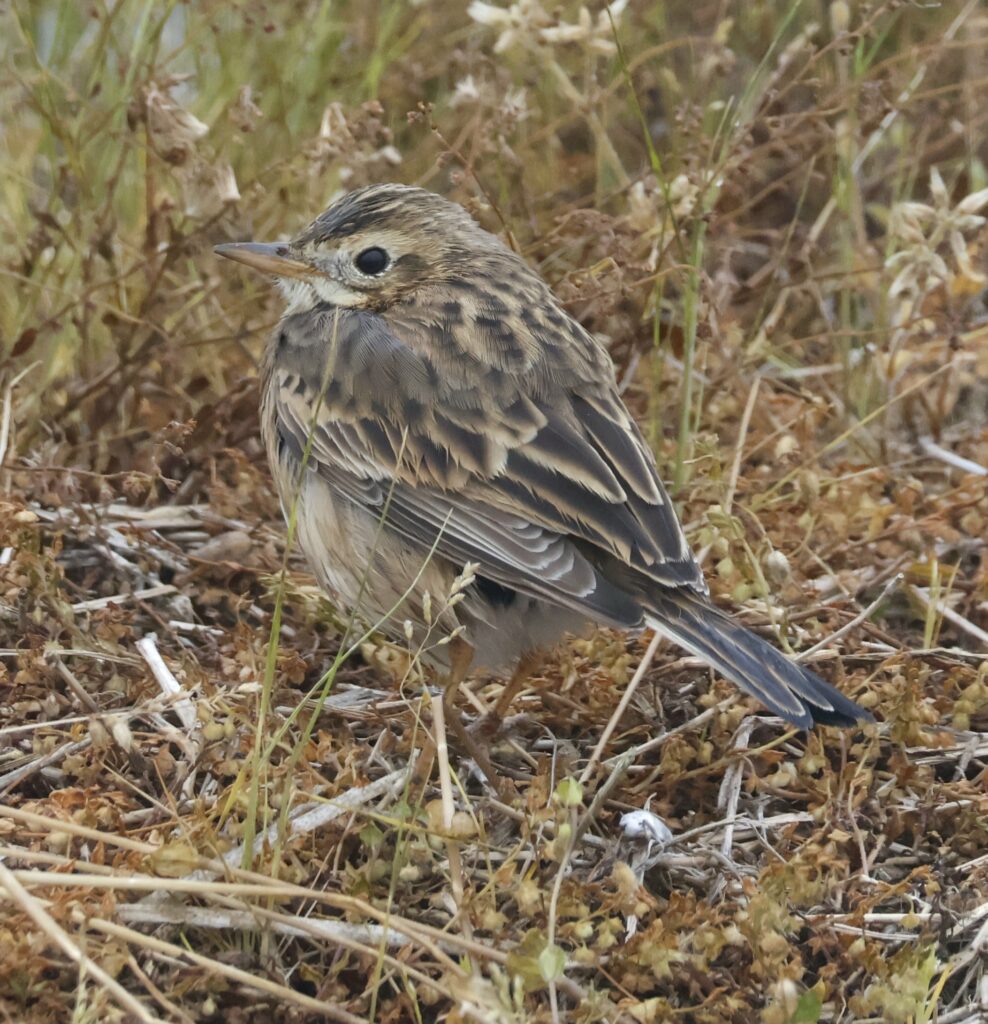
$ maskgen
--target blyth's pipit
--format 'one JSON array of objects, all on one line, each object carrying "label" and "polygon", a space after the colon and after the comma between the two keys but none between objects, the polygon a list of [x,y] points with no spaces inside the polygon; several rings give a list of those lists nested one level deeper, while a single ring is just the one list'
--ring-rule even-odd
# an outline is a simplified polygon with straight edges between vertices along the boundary
[{"label": "blyth's pipit", "polygon": [[[803,728],[818,723],[846,726],[871,717],[865,710],[714,606],[655,465],[654,458],[619,395],[610,359],[601,344],[566,312],[538,274],[459,206],[420,188],[386,183],[342,196],[288,244],[240,243],[217,246],[218,253],[275,276],[288,304],[263,359],[262,430],[284,508],[290,508],[298,488],[297,537],[323,587],[404,643],[409,620],[413,643],[426,643],[428,656],[462,675],[469,663],[508,673],[519,661],[591,623],[636,630],[649,625],[696,655],[784,719]],[[435,610],[467,563],[479,566],[459,602]],[[437,646],[426,639],[456,632],[458,641]]]}]

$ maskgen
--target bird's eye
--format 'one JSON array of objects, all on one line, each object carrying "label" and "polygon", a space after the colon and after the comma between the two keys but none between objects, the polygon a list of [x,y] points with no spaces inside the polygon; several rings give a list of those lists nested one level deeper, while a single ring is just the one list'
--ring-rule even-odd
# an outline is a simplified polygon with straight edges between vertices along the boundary
[{"label": "bird's eye", "polygon": [[388,253],[380,247],[371,247],[360,252],[355,259],[355,265],[363,274],[374,276],[379,275],[387,268],[389,261]]}]

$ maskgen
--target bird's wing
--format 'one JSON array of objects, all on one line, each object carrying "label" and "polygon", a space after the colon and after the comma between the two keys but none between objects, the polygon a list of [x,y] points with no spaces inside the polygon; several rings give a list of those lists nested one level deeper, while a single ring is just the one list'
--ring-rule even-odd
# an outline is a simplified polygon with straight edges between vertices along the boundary
[{"label": "bird's wing", "polygon": [[[387,320],[373,313],[328,309],[317,317],[286,324],[294,339],[269,372],[268,392],[281,448],[297,460],[308,450],[310,466],[354,500],[384,511],[392,526],[430,546],[451,557],[480,561],[486,575],[523,592],[544,594],[620,625],[638,621],[638,605],[595,569],[596,555],[642,573],[660,585],[704,591],[702,579],[647,448],[617,393],[609,360],[584,333],[535,345],[505,324],[504,310],[473,316],[471,350],[455,344],[455,325],[436,319]],[[582,331],[567,318],[566,330]]]}]

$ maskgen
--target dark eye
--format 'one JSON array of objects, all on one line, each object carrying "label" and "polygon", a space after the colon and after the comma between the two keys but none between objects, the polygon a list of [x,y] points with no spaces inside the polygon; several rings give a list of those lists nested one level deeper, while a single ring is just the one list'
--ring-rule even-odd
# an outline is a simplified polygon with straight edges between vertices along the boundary
[{"label": "dark eye", "polygon": [[373,276],[381,273],[387,268],[389,261],[388,253],[380,247],[371,247],[360,252],[355,259],[355,265],[364,274]]}]

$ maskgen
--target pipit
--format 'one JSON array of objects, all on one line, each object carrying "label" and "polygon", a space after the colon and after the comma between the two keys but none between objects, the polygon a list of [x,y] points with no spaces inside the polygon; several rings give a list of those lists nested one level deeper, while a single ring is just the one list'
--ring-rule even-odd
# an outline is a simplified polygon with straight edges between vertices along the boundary
[{"label": "pipit", "polygon": [[[655,466],[654,458],[618,393],[611,359],[600,343],[565,311],[538,273],[455,204],[420,188],[388,184],[359,189],[340,198],[289,243],[238,243],[216,246],[217,253],[274,276],[288,304],[263,356],[262,431],[284,511],[295,508],[299,541],[320,582],[338,601],[446,668],[455,686],[472,666],[505,674],[591,622],[635,631],[649,626],[681,645],[793,725],[852,725],[872,716],[839,691],[716,608]],[[472,580],[449,602],[465,566],[476,566]]]}]

